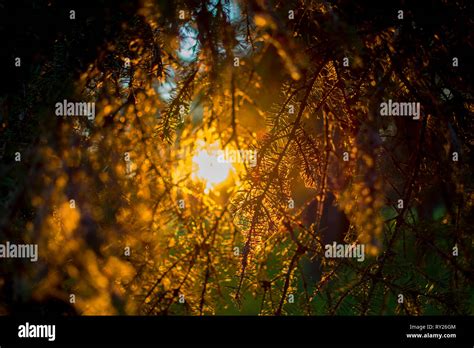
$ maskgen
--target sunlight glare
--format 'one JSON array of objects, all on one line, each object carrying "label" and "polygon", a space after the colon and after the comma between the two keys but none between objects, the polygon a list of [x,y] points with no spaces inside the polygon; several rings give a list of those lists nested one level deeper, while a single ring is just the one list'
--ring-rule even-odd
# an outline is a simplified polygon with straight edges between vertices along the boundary
[{"label": "sunlight glare", "polygon": [[200,149],[194,156],[192,160],[197,167],[197,169],[194,174],[194,176],[206,182],[206,191],[209,191],[210,188],[224,181],[228,176],[232,167],[230,163],[224,163],[218,161],[218,155],[214,151],[210,151],[205,149]]}]

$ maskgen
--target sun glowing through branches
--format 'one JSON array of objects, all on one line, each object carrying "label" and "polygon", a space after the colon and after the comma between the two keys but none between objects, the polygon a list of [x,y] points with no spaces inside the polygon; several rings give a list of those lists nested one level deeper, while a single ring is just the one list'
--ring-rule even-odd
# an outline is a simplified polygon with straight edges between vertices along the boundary
[{"label": "sun glowing through branches", "polygon": [[198,149],[197,153],[193,156],[192,161],[195,166],[195,170],[193,174],[194,178],[202,180],[206,182],[206,190],[207,192],[214,186],[221,183],[227,179],[232,168],[231,164],[227,162],[218,161],[218,155],[214,148],[216,144],[208,145],[204,144],[204,148]]}]

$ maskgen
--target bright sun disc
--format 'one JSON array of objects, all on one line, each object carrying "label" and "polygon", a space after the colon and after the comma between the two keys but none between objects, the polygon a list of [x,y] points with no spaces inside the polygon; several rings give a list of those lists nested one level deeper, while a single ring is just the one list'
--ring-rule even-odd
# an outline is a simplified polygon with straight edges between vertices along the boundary
[{"label": "bright sun disc", "polygon": [[195,165],[197,166],[197,170],[195,172],[195,176],[200,179],[206,181],[206,188],[208,189],[212,186],[220,183],[224,181],[228,176],[230,172],[231,168],[231,164],[226,162],[219,161],[218,156],[215,152],[211,151],[203,150],[199,150],[194,156],[192,160]]}]

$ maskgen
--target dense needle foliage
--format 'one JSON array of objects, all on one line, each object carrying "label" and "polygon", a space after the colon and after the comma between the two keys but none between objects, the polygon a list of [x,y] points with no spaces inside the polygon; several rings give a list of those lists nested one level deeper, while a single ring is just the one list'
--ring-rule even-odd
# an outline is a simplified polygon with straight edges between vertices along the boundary
[{"label": "dense needle foliage", "polygon": [[[357,1],[244,1],[214,0],[97,2],[93,7],[50,1],[1,2],[2,58],[10,79],[3,81],[0,105],[0,241],[39,243],[39,262],[2,259],[0,266],[0,314],[36,309],[83,314],[258,314],[265,315],[472,314],[474,304],[472,243],[473,189],[471,166],[473,146],[472,32],[472,1],[384,2],[376,7]],[[256,151],[256,166],[235,162],[225,180],[217,184],[196,174],[195,157],[215,150]],[[324,258],[324,245],[333,241],[366,244],[366,260]],[[387,99],[421,103],[421,118],[379,116],[379,104]],[[55,104],[64,100],[95,102],[96,119],[55,116]],[[14,67],[15,57],[22,57],[22,66]],[[334,231],[343,219],[347,228]],[[15,161],[16,152],[21,152],[21,162]]]}]

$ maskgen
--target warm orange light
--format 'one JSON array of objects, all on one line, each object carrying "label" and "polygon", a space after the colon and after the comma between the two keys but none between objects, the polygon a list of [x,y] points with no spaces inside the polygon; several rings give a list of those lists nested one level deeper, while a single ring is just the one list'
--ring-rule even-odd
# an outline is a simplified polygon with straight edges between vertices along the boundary
[{"label": "warm orange light", "polygon": [[191,160],[196,167],[193,176],[206,182],[206,190],[207,192],[214,186],[226,180],[232,168],[231,164],[223,161],[219,161],[219,156],[216,147],[217,143],[206,146],[204,143],[202,149],[198,150]]}]

